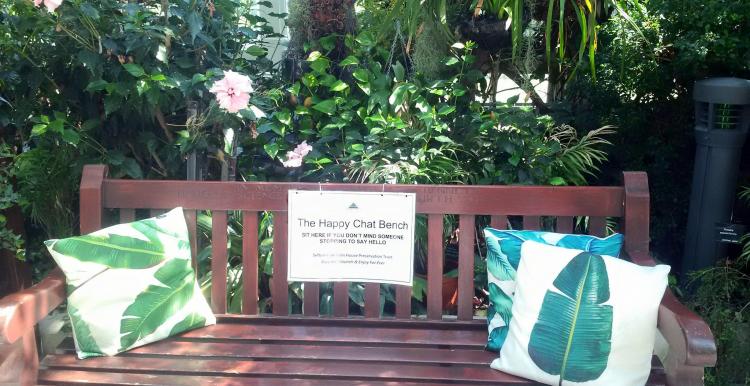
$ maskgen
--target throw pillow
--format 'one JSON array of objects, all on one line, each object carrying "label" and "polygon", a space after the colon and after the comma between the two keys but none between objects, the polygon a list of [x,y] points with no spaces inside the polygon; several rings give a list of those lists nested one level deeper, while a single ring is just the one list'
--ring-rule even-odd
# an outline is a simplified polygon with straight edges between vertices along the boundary
[{"label": "throw pillow", "polygon": [[68,299],[68,311],[72,326],[77,353],[80,359],[96,356],[112,355],[192,329],[216,323],[215,318],[197,283],[192,267],[188,233],[182,209],[178,208],[163,215],[126,224],[117,225],[82,236],[44,242],[49,251],[66,276]]},{"label": "throw pillow", "polygon": [[659,265],[652,267],[640,266],[623,260],[582,251],[555,247],[530,241],[523,243],[509,333],[498,358],[490,365],[495,369],[551,385],[644,385],[649,375],[657,326],[658,308],[667,285],[669,266]]},{"label": "throw pillow", "polygon": [[489,292],[488,327],[488,340],[486,348],[491,351],[498,352],[507,336],[509,323],[512,315],[511,310],[515,288],[516,273],[521,257],[521,246],[523,242],[529,240],[551,245],[581,250],[598,254],[618,257],[623,241],[622,234],[616,234],[603,238],[587,235],[564,234],[540,231],[516,230],[499,230],[491,228],[485,228],[484,233],[487,246],[487,272]]}]

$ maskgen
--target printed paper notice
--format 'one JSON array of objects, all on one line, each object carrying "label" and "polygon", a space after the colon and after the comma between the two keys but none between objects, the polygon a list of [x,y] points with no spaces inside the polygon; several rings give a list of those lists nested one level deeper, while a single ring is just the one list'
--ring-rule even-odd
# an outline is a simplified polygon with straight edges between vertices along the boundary
[{"label": "printed paper notice", "polygon": [[349,281],[412,285],[413,273],[415,206],[415,195],[411,193],[386,193],[289,190],[288,195],[288,280],[321,282],[334,281]]}]

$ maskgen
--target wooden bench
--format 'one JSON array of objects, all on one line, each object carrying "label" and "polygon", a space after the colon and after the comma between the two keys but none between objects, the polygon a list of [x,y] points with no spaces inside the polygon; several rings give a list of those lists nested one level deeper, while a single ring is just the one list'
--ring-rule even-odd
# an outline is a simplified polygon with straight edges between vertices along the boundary
[{"label": "wooden bench", "polygon": [[[286,251],[287,189],[320,189],[319,184],[120,180],[107,178],[104,165],[85,167],[80,192],[80,232],[87,233],[103,227],[102,218],[106,208],[118,208],[120,222],[133,221],[137,209],[163,210],[184,206],[195,257],[196,245],[196,210],[211,210],[213,242],[211,303],[219,323],[113,357],[77,360],[69,344],[38,362],[34,325],[65,300],[64,278],[58,270],[32,288],[0,300],[0,377],[16,377],[23,385],[35,383],[61,385],[95,384],[182,385],[349,385],[470,384],[519,385],[533,382],[491,370],[488,363],[497,355],[483,350],[487,338],[486,319],[473,316],[475,216],[490,216],[492,226],[504,229],[509,216],[521,216],[524,229],[540,229],[540,216],[554,217],[558,232],[572,232],[575,216],[590,216],[590,233],[604,235],[607,217],[621,218],[620,231],[625,234],[624,255],[638,264],[654,265],[649,253],[649,196],[646,173],[624,173],[624,187],[471,186],[324,184],[323,190],[415,192],[418,212],[428,215],[428,261],[426,315],[415,315],[411,309],[411,288],[397,286],[395,316],[380,317],[380,285],[366,284],[363,316],[350,316],[347,283],[334,284],[333,316],[319,315],[320,285],[306,282],[301,314],[289,314]],[[655,357],[649,385],[702,385],[704,368],[716,364],[715,342],[707,325],[667,291],[659,312],[659,329],[670,346],[664,364]],[[243,316],[226,314],[227,220],[229,211],[241,211],[243,222],[242,260],[244,264]],[[446,214],[458,215],[460,225],[457,314],[443,315],[442,280],[444,265],[443,219]],[[275,227],[273,245],[272,314],[258,314],[258,213],[271,210]]]}]

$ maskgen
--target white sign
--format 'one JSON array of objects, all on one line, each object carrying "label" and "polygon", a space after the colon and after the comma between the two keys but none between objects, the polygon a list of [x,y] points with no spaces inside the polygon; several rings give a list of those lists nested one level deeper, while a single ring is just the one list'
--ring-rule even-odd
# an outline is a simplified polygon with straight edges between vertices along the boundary
[{"label": "white sign", "polygon": [[415,195],[411,193],[386,193],[289,190],[288,199],[288,280],[321,282],[334,281],[349,281],[412,285],[413,271],[415,208]]}]

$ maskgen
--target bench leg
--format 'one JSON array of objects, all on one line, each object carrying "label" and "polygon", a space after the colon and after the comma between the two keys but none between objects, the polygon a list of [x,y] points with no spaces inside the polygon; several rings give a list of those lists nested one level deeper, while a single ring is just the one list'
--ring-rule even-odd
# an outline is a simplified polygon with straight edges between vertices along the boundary
[{"label": "bench leg", "polygon": [[12,344],[0,345],[0,385],[13,385],[28,386],[36,384],[38,373],[39,361],[34,330],[32,330],[21,339]]}]

